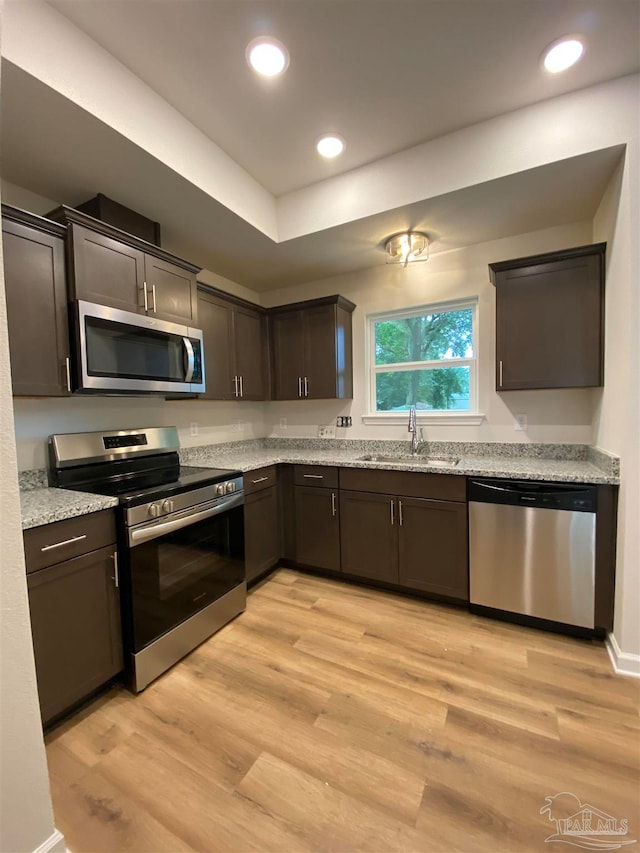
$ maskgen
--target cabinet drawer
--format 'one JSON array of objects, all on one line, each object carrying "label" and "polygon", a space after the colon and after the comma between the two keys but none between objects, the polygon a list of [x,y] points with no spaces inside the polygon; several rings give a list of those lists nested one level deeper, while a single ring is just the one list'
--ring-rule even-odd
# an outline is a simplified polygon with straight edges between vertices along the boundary
[{"label": "cabinet drawer", "polygon": [[276,465],[262,468],[254,471],[248,472],[243,475],[244,490],[246,495],[248,495],[276,485],[277,481]]},{"label": "cabinet drawer", "polygon": [[381,493],[411,497],[465,502],[466,498],[466,477],[447,474],[433,474],[421,472],[389,471],[368,469],[342,468],[340,472],[340,488],[373,493]]},{"label": "cabinet drawer", "polygon": [[90,514],[45,525],[24,531],[24,544],[27,574],[69,559],[115,543],[116,539],[115,516],[113,510],[104,510]]},{"label": "cabinet drawer", "polygon": [[332,488],[338,488],[338,468],[331,466],[305,465],[295,465],[294,470],[294,482],[296,485],[317,486]]}]

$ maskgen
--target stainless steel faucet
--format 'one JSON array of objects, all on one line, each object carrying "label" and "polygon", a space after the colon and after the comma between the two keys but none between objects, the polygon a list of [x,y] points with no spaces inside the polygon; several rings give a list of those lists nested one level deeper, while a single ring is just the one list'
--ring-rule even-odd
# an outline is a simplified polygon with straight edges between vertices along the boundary
[{"label": "stainless steel faucet", "polygon": [[412,455],[417,455],[420,442],[418,437],[418,433],[416,417],[416,407],[412,405],[409,412],[408,432],[412,433],[411,442],[411,451]]}]

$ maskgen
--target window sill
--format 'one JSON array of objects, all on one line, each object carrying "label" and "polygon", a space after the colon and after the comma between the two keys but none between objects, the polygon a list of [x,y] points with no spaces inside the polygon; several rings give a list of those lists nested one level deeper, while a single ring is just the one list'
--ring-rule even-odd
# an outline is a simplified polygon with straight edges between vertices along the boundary
[{"label": "window sill", "polygon": [[[483,423],[485,417],[483,413],[471,412],[417,412],[417,421],[418,425],[456,425],[477,426]],[[404,413],[379,413],[362,416],[361,422],[368,425],[406,425],[408,421],[408,411]]]}]

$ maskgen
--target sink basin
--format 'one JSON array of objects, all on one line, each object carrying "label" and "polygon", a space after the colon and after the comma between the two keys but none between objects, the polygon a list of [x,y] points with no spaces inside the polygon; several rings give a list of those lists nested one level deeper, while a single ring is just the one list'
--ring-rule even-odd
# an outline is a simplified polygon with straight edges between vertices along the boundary
[{"label": "sink basin", "polygon": [[454,467],[458,464],[459,459],[455,458],[435,458],[417,455],[418,456],[397,456],[375,455],[366,455],[359,457],[359,461],[364,461],[384,463],[427,465],[433,467],[449,468]]}]

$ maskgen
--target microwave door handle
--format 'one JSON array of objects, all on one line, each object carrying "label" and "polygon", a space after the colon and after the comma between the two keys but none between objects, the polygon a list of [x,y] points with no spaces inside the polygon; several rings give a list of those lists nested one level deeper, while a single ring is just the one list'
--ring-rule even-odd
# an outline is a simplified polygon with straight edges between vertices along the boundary
[{"label": "microwave door handle", "polygon": [[188,337],[183,337],[183,342],[187,358],[187,367],[184,380],[186,383],[190,383],[193,376],[195,365],[195,359],[193,346],[191,341]]}]

